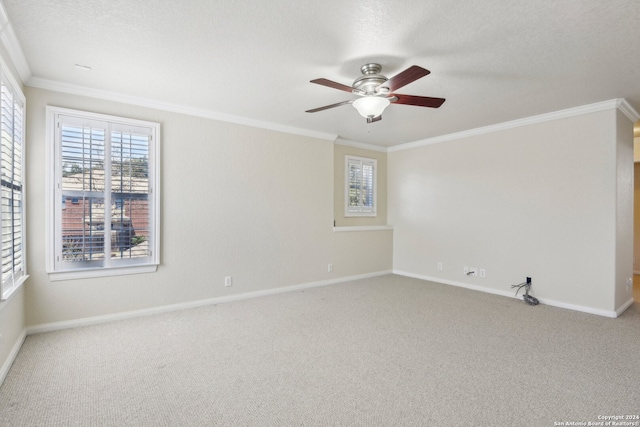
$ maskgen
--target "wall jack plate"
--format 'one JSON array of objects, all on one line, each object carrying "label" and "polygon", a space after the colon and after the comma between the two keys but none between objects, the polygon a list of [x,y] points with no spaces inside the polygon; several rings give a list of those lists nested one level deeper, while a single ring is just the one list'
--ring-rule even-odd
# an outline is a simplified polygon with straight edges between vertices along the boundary
[{"label": "wall jack plate", "polygon": [[465,266],[463,269],[464,274],[467,276],[478,276],[478,269],[474,267],[469,267]]}]

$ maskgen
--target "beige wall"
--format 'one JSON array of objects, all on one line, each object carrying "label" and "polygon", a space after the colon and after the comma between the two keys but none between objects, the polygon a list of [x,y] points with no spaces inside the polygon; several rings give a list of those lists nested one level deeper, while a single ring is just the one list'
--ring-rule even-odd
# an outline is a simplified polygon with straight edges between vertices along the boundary
[{"label": "beige wall", "polygon": [[634,205],[634,274],[640,274],[640,137],[636,135],[640,134],[640,121],[637,121],[634,127]]},{"label": "beige wall", "polygon": [[[387,153],[385,152],[370,150],[336,143],[334,146],[334,182],[333,193],[334,217],[336,226],[364,226],[387,225]],[[374,217],[345,217],[345,156],[348,155],[376,159],[377,161],[377,215]]]},{"label": "beige wall", "polygon": [[627,280],[632,281],[633,263],[633,245],[634,201],[633,197],[634,191],[634,166],[633,123],[620,111],[616,110],[615,144],[616,156],[616,234],[615,238],[616,250],[615,297],[614,307],[620,307],[633,297],[632,283],[627,284]]},{"label": "beige wall", "polygon": [[636,274],[640,274],[640,162],[636,162],[634,165],[634,271]]},{"label": "beige wall", "polygon": [[[26,288],[27,324],[31,326],[110,314],[321,281],[391,269],[391,232],[333,233],[333,142],[239,125],[32,88],[28,88],[28,121],[29,237],[31,278]],[[118,277],[51,282],[44,269],[45,181],[45,105],[72,108],[161,122],[162,196],[161,223],[162,235],[161,264],[157,273]],[[225,289],[223,282],[226,275],[233,275],[233,286]],[[334,263],[334,271],[329,273],[326,266]]]},{"label": "beige wall", "polygon": [[17,349],[22,342],[24,336],[26,324],[25,323],[25,310],[24,285],[16,291],[8,300],[0,302],[0,386],[9,368],[12,361],[12,351]]},{"label": "beige wall", "polygon": [[[632,295],[620,282],[631,276],[632,247],[616,238],[622,233],[632,234],[626,219],[632,194],[627,185],[632,159],[630,135],[622,136],[626,128],[616,109],[566,118],[400,151],[390,152],[388,156],[389,222],[394,224],[394,270],[481,288],[498,293],[511,292],[510,285],[523,282],[528,275],[533,279],[533,294],[548,301],[600,311],[611,312]],[[486,268],[486,278],[464,276],[463,266]],[[443,262],[443,271],[437,271],[437,262]]]}]

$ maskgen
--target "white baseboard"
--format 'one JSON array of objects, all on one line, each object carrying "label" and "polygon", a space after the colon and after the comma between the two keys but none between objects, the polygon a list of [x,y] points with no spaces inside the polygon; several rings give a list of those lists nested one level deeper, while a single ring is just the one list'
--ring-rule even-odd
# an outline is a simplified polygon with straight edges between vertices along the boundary
[{"label": "white baseboard", "polygon": [[619,308],[616,311],[616,317],[620,316],[622,313],[634,303],[634,298],[632,297]]},{"label": "white baseboard", "polygon": [[605,310],[589,307],[571,304],[557,301],[553,300],[543,299],[538,298],[541,304],[549,305],[561,308],[568,309],[601,316],[615,318],[619,315],[615,311]]},{"label": "white baseboard", "polygon": [[393,274],[434,282],[444,284],[465,288],[472,290],[504,296],[508,297],[515,298],[514,292],[498,290],[490,288],[468,284],[460,282],[454,281],[433,277],[411,273],[397,270],[393,270]]},{"label": "white baseboard", "polygon": [[22,333],[20,335],[11,350],[7,358],[4,363],[0,369],[0,386],[2,385],[19,351],[23,344],[27,334],[27,330],[23,329]]},{"label": "white baseboard", "polygon": [[[350,276],[334,279],[275,288],[226,296],[137,310],[65,321],[48,323],[30,326],[26,327],[26,335],[47,332],[120,320],[203,306],[223,303],[295,291],[380,276],[388,274],[393,274],[465,288],[473,290],[513,298],[517,298],[513,292],[494,289],[433,277],[396,270],[386,270],[377,272]],[[603,310],[539,298],[540,303],[544,304],[602,316],[616,318],[635,302],[631,299],[615,311]],[[0,379],[4,378],[24,339],[25,332],[12,351],[13,357],[10,357],[0,373]]]},{"label": "white baseboard", "polygon": [[[520,297],[516,297],[513,292],[499,290],[453,281],[411,273],[395,270],[393,270],[393,274],[399,275],[450,285],[461,287],[469,289],[503,296],[520,299]],[[625,303],[621,308],[616,311],[603,310],[594,308],[566,303],[548,299],[537,298],[541,304],[577,311],[613,318],[617,317],[634,302],[632,298],[630,302]]]},{"label": "white baseboard", "polygon": [[350,276],[334,279],[275,288],[258,291],[237,294],[176,304],[155,307],[144,309],[91,317],[36,325],[28,326],[25,333],[28,335],[97,324],[120,320],[168,312],[191,308],[217,304],[271,295],[336,284],[344,282],[380,276],[393,273],[391,270]]}]

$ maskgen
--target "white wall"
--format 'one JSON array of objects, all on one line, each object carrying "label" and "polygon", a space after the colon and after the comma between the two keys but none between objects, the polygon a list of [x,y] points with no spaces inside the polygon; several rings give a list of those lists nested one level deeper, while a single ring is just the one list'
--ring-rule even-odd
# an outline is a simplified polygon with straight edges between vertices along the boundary
[{"label": "white wall", "polygon": [[[533,279],[532,293],[542,300],[564,306],[605,314],[612,313],[632,295],[620,282],[631,276],[632,247],[628,242],[616,242],[617,235],[633,232],[626,219],[633,195],[627,179],[618,186],[619,177],[631,177],[632,157],[632,135],[616,134],[626,129],[618,111],[613,109],[518,127],[431,145],[391,152],[388,156],[388,220],[394,227],[394,271],[482,289],[496,293],[511,294],[510,285],[523,282],[528,275]],[[463,266],[486,268],[486,278],[468,277],[463,274]],[[437,262],[443,262],[443,271],[437,271]]]},{"label": "white wall", "polygon": [[[333,142],[144,108],[32,88],[27,88],[28,121],[29,237],[30,279],[26,288],[27,322],[29,326],[48,324],[257,291],[391,270],[392,232],[333,233]],[[161,223],[162,233],[161,264],[157,273],[118,277],[51,282],[45,270],[44,230],[45,222],[45,105],[73,108],[160,122],[162,135],[162,202]],[[233,275],[233,286],[225,289],[223,282],[226,275]],[[327,273],[327,263],[334,263],[334,272]]]}]

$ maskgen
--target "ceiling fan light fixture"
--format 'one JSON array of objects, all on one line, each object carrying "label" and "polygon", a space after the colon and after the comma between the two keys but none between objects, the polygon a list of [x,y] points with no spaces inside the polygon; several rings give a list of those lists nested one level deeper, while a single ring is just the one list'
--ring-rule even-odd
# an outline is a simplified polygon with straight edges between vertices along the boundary
[{"label": "ceiling fan light fixture", "polygon": [[360,98],[353,102],[353,106],[357,109],[360,115],[365,118],[371,118],[380,116],[383,112],[386,107],[390,105],[389,99],[383,97],[371,96],[366,96],[361,98]]}]

